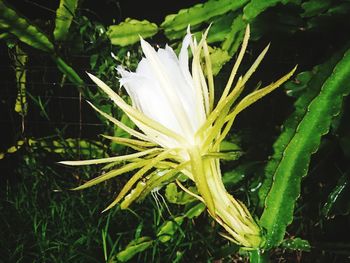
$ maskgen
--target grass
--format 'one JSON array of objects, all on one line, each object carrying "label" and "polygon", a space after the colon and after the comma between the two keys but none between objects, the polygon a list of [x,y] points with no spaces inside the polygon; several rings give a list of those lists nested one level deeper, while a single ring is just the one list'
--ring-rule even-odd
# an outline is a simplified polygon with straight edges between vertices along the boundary
[{"label": "grass", "polygon": [[78,185],[81,180],[97,172],[94,167],[86,167],[78,171],[66,168],[55,163],[60,156],[39,149],[28,152],[24,149],[6,158],[17,163],[14,173],[5,174],[6,179],[1,191],[0,238],[0,262],[63,262],[114,262],[116,253],[125,248],[130,241],[142,236],[150,236],[154,241],[152,247],[144,252],[137,255],[132,259],[138,262],[161,262],[165,255],[175,262],[183,262],[189,260],[193,262],[201,262],[225,252],[220,248],[227,242],[218,237],[215,228],[210,227],[207,216],[203,215],[195,220],[185,220],[168,242],[162,243],[157,239],[156,234],[164,222],[182,213],[182,206],[168,204],[172,215],[170,215],[164,203],[155,202],[154,197],[147,198],[141,206],[134,205],[131,210],[120,211],[118,207],[102,214],[100,214],[113,197],[118,186],[115,182],[80,191],[73,191],[67,190]]},{"label": "grass", "polygon": [[[101,190],[96,188],[95,191],[73,192],[66,190],[54,191],[72,183],[67,181],[67,173],[63,173],[61,168],[44,164],[40,158],[40,154],[34,152],[29,155],[24,155],[23,162],[17,169],[16,178],[17,183],[8,183],[5,197],[2,201],[3,209],[1,216],[2,228],[1,249],[1,255],[10,262],[88,262],[101,262],[102,253],[99,245],[100,227],[106,222],[106,215],[96,217],[102,207],[100,194]],[[98,202],[90,202],[94,199]],[[61,184],[66,181],[66,185]]]},{"label": "grass", "polygon": [[[221,262],[246,262],[245,254],[238,254],[238,248],[221,238],[218,233],[221,229],[204,212],[196,219],[187,219],[172,233],[169,241],[161,242],[157,234],[164,224],[184,213],[184,206],[169,203],[165,204],[158,195],[157,202],[151,194],[141,205],[134,204],[129,210],[120,211],[118,207],[101,214],[101,212],[113,198],[125,179],[121,177],[115,180],[80,191],[69,190],[99,172],[95,166],[84,167],[79,170],[68,168],[55,163],[65,158],[61,155],[48,152],[40,148],[24,148],[19,151],[6,157],[2,162],[9,165],[7,173],[3,168],[0,196],[0,262],[24,262],[103,262],[114,263],[118,252],[122,251],[131,241],[143,237],[148,237],[152,240],[152,246],[146,250],[135,255],[129,262],[163,262],[165,256],[172,262],[212,262],[217,259]],[[289,232],[311,241],[312,253],[275,249],[272,254],[273,262],[292,262],[299,260],[307,262],[315,259],[316,254],[320,254],[318,262],[343,262],[348,256],[348,246],[347,237],[343,236],[342,240],[334,235],[340,225],[346,226],[346,217],[337,217],[332,220],[323,220],[319,214],[319,199],[325,198],[334,185],[323,185],[323,188],[313,181],[327,181],[326,174],[335,173],[333,168],[323,172],[325,163],[333,162],[335,167],[338,160],[333,160],[330,155],[321,165],[316,163],[314,172],[305,182],[303,189],[303,198],[299,201],[294,223],[289,227]],[[255,168],[253,174],[248,175],[237,184],[229,186],[230,191],[243,200],[249,196],[254,199],[254,191],[248,187],[256,184],[249,181],[257,179]],[[164,196],[164,189],[160,189],[159,194]],[[232,169],[224,165],[224,169]],[[317,196],[313,199],[308,195]]]}]

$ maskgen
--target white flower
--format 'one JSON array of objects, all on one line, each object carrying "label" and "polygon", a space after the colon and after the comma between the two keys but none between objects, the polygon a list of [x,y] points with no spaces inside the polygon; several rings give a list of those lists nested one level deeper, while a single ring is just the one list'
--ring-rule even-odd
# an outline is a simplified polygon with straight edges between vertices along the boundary
[{"label": "white flower", "polygon": [[[229,233],[224,237],[244,247],[255,248],[262,246],[264,241],[260,229],[245,206],[230,195],[226,190],[222,182],[219,158],[225,156],[220,151],[220,144],[228,133],[236,117],[241,111],[279,86],[294,73],[296,68],[275,82],[250,94],[236,102],[247,82],[262,60],[268,49],[264,49],[253,64],[243,76],[239,77],[233,86],[234,79],[245,52],[249,36],[249,25],[243,40],[242,47],[227,83],[216,105],[214,107],[214,86],[209,49],[206,42],[206,32],[199,43],[188,33],[183,41],[181,50],[178,58],[171,47],[167,46],[156,51],[145,41],[141,38],[141,44],[145,57],[140,62],[135,72],[129,72],[120,67],[116,68],[121,75],[120,83],[126,90],[132,101],[132,106],[128,104],[116,93],[102,81],[90,74],[91,79],[114,101],[136,125],[140,131],[131,128],[93,106],[103,116],[137,139],[105,136],[119,143],[124,144],[138,151],[132,154],[93,160],[61,162],[70,165],[98,164],[110,162],[114,165],[123,161],[127,164],[118,167],[87,182],[75,189],[86,188],[132,170],[139,169],[129,180],[107,210],[122,200],[121,208],[125,208],[132,202],[163,184],[176,179],[177,173],[181,172],[196,184],[198,194],[192,193],[177,181],[178,186],[207,205],[209,214]],[[188,49],[190,45],[193,57],[190,72]],[[203,74],[203,63],[207,74]],[[159,169],[163,171],[159,177]]]},{"label": "white flower", "polygon": [[[141,60],[137,68],[135,73],[127,71],[120,67],[117,68],[122,77],[119,82],[125,88],[132,100],[133,106],[148,117],[156,121],[182,137],[183,137],[188,144],[194,144],[196,132],[205,121],[205,111],[203,103],[196,101],[197,96],[194,81],[189,70],[188,59],[188,47],[192,36],[189,33],[184,39],[179,57],[178,58],[171,47],[160,48],[156,51],[145,41],[141,38],[141,43],[142,49],[146,57]],[[144,129],[142,124],[138,127],[155,142],[166,148],[172,148],[183,147],[182,143],[168,136],[160,134],[153,136],[153,133],[149,134],[148,129]]]}]

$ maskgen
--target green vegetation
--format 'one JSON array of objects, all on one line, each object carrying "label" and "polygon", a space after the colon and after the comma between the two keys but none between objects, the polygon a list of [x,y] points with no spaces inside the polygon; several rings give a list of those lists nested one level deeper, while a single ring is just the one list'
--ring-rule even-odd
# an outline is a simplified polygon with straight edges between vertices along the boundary
[{"label": "green vegetation", "polygon": [[[131,1],[129,7],[117,6],[122,16],[112,12],[101,13],[86,1],[63,0],[42,6],[28,0],[25,4],[0,0],[0,50],[6,64],[0,79],[11,95],[1,95],[1,108],[4,134],[0,142],[0,233],[0,262],[163,262],[165,257],[171,262],[278,262],[346,262],[350,256],[349,184],[350,160],[350,120],[348,95],[350,91],[350,40],[347,33],[350,29],[350,2],[346,0],[333,1],[298,0],[266,1],[248,0],[240,1],[210,0],[178,8],[171,14],[159,9],[146,16],[133,16],[131,11],[139,2]],[[120,65],[134,71],[142,55],[138,41],[140,35],[155,46],[171,45],[178,52],[188,26],[198,40],[209,25],[208,44],[215,77],[215,94],[222,94],[248,23],[251,29],[251,39],[239,74],[245,72],[265,46],[271,42],[269,54],[246,86],[247,93],[266,85],[298,64],[298,69],[294,76],[274,94],[247,110],[238,118],[222,148],[231,153],[232,158],[221,159],[223,180],[227,189],[234,197],[243,202],[263,230],[266,241],[261,250],[247,251],[221,237],[223,230],[208,214],[203,205],[175,183],[165,184],[170,177],[159,181],[157,170],[153,171],[149,189],[140,195],[142,184],[136,182],[134,194],[125,199],[121,205],[101,213],[133,175],[132,171],[90,188],[76,191],[71,190],[106,172],[114,166],[123,167],[124,163],[113,163],[109,166],[66,167],[57,163],[63,160],[77,160],[101,158],[134,153],[129,135],[92,110],[86,100],[129,127],[135,128],[129,118],[92,84],[84,72],[90,72],[105,82],[127,100],[126,92],[119,88],[118,74],[114,67]],[[191,190],[196,191],[180,174],[171,174],[171,178],[175,178]],[[47,12],[45,18],[33,17],[30,8]],[[67,104],[54,100],[64,97],[74,98]],[[98,4],[108,10],[108,0]],[[100,134],[118,137],[116,141]],[[139,202],[130,205],[137,195]]]}]

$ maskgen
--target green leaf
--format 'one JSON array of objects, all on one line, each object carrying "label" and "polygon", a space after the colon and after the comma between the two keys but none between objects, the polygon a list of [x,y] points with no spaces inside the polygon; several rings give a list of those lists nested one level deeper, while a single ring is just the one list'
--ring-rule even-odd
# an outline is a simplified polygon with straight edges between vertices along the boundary
[{"label": "green leaf", "polygon": [[125,262],[129,260],[137,254],[144,251],[145,250],[151,246],[153,242],[150,237],[141,237],[130,242],[124,250],[120,251],[117,255],[117,259],[122,262]]},{"label": "green leaf", "polygon": [[[70,81],[79,87],[81,87],[84,83],[84,82],[72,67],[67,64],[62,58],[56,56],[52,56],[52,58],[56,64],[59,70],[64,74],[65,74]],[[82,89],[79,90],[85,95],[87,94],[87,91],[85,91]]]},{"label": "green leaf", "polygon": [[293,81],[291,81],[287,82],[284,86],[287,95],[293,97],[300,97],[303,92],[307,88],[308,84],[312,77],[314,73],[310,71],[306,71],[300,73],[295,77]]},{"label": "green leaf", "polygon": [[47,52],[51,52],[54,50],[54,46],[47,37],[47,36],[42,33],[38,28],[31,24],[24,18],[17,14],[15,10],[6,5],[4,1],[0,0],[0,29],[10,32],[23,42],[33,47]]},{"label": "green leaf", "polygon": [[[269,163],[266,170],[272,172],[265,184],[264,190],[260,193],[262,198],[266,193],[266,189],[269,189],[268,185],[271,185],[266,198],[264,210],[260,222],[262,227],[266,229],[266,248],[277,246],[282,242],[286,228],[293,221],[293,214],[295,203],[300,193],[300,188],[301,180],[307,173],[311,155],[318,149],[322,135],[328,133],[333,117],[339,113],[342,105],[343,97],[350,92],[350,49],[335,67],[331,73],[318,75],[315,81],[310,80],[310,84],[318,81],[318,86],[323,86],[314,98],[306,93],[299,101],[304,101],[304,109],[298,109],[299,113],[294,115],[294,120],[289,118],[286,123],[286,128],[287,132],[283,132],[274,146],[274,150],[278,152]],[[326,76],[329,76],[326,80],[322,81]]]},{"label": "green leaf", "polygon": [[263,252],[264,251],[258,250],[253,250],[249,252],[250,258],[250,263],[268,263],[269,261],[268,254]]},{"label": "green leaf", "polygon": [[[55,62],[59,70],[66,75],[69,80],[73,83],[79,87],[81,87],[84,83],[77,73],[64,61],[59,57],[55,55],[54,51],[54,47],[46,35],[41,32],[38,28],[32,25],[24,18],[20,16],[11,8],[5,5],[4,1],[0,0],[0,29],[4,30],[9,32],[15,36],[20,40],[28,45],[46,52],[52,54],[52,58]],[[82,89],[79,89],[85,96],[87,92]]]},{"label": "green leaf", "polygon": [[[196,198],[181,190],[179,192],[177,185],[174,183],[170,183],[166,186],[165,195],[166,197],[169,202],[175,204],[179,204],[183,205],[187,203],[193,202]],[[192,191],[194,190],[190,188],[189,190]]]},{"label": "green leaf", "polygon": [[[295,103],[295,111],[285,122],[283,126],[283,131],[275,142],[273,147],[274,149],[274,153],[267,165],[265,169],[265,179],[262,186],[259,191],[261,207],[272,184],[273,177],[283,156],[283,152],[293,137],[299,124],[306,113],[308,106],[311,102],[319,93],[322,85],[330,74],[331,74],[334,67],[341,57],[344,52],[341,52],[322,65],[317,66],[309,73],[312,74],[311,80],[307,80],[307,85],[306,90]],[[296,76],[295,80],[292,80],[285,85],[289,87],[299,81],[299,77],[304,75],[303,72]]]},{"label": "green leaf", "polygon": [[76,8],[77,8],[78,4],[78,0],[60,0],[60,4],[59,7],[56,12],[56,16],[54,33],[54,37],[56,41],[62,41],[66,39],[68,32],[74,16]]},{"label": "green leaf", "polygon": [[284,240],[281,244],[281,247],[287,249],[292,250],[296,250],[305,251],[309,252],[311,249],[310,243],[308,241],[297,237],[298,238],[288,239]]},{"label": "green leaf", "polygon": [[327,10],[331,5],[332,0],[321,0],[323,1],[315,0],[312,0],[302,3],[301,7],[302,7],[304,11],[301,15],[303,17],[311,17],[319,14]]},{"label": "green leaf", "polygon": [[130,45],[136,43],[140,40],[140,36],[144,38],[152,37],[154,35],[158,32],[158,27],[157,25],[146,20],[140,21],[133,19],[127,18],[125,21],[117,25],[110,26],[107,32],[107,35],[113,45],[124,46]]},{"label": "green leaf", "polygon": [[350,210],[350,201],[348,197],[349,197],[350,190],[349,183],[350,185],[349,178],[349,174],[345,174],[339,178],[337,183],[329,195],[326,202],[322,208],[321,212],[324,217],[329,218],[334,215],[342,214],[341,215],[349,214]]},{"label": "green leaf", "polygon": [[17,96],[15,104],[15,112],[19,113],[22,117],[27,115],[27,111],[28,105],[26,95],[26,66],[28,59],[28,55],[22,50],[20,48],[17,44],[15,47],[15,53],[13,58],[17,88]]},{"label": "green leaf", "polygon": [[230,31],[230,27],[236,15],[236,12],[228,12],[230,13],[213,18],[213,20],[207,38],[207,43],[222,42]]},{"label": "green leaf", "polygon": [[348,14],[348,13],[350,9],[350,3],[340,3],[342,4],[338,4],[332,7],[328,10],[327,11],[325,15],[331,16],[336,15],[344,15]]},{"label": "green leaf", "polygon": [[230,141],[224,140],[220,143],[220,151],[223,152],[236,151],[240,151],[241,149],[238,144],[235,143]]},{"label": "green leaf", "polygon": [[247,24],[252,23],[257,16],[263,12],[268,8],[276,5],[279,3],[285,4],[289,2],[296,2],[292,0],[263,0],[265,1],[257,0],[251,0],[243,9],[243,13],[235,18],[232,23],[230,32],[226,33],[226,37],[222,45],[222,49],[226,50],[232,56],[237,50],[243,38],[245,28],[246,28]]},{"label": "green leaf", "polygon": [[244,15],[243,16],[244,20],[246,20],[249,22],[256,17],[261,13],[267,9],[276,5],[280,3],[282,4],[286,4],[289,2],[296,2],[292,0],[263,0],[265,1],[257,0],[251,0],[245,7],[243,11]]},{"label": "green leaf", "polygon": [[[295,110],[283,125],[283,131],[273,145],[274,153],[265,167],[265,178],[259,191],[260,207],[264,206],[265,199],[271,187],[273,179],[283,157],[284,152],[295,134],[298,126],[307,112],[308,106],[320,91],[321,87],[331,73],[334,67],[341,57],[341,54],[338,54],[322,65],[317,66],[310,72],[312,75],[304,92],[294,104]],[[298,81],[300,75],[297,75],[295,79],[286,83],[287,86],[294,85],[294,83]]]},{"label": "green leaf", "polygon": [[322,13],[319,13],[318,15],[308,19],[307,22],[307,29],[318,28],[324,28],[330,26],[335,25],[336,21],[342,17],[346,17],[349,13],[350,9],[350,3],[346,2],[345,3],[341,3],[337,4],[336,5],[331,7],[327,10]]},{"label": "green leaf", "polygon": [[[169,182],[173,181],[176,177],[181,176],[181,173],[179,168],[180,166],[176,167],[178,168],[168,169],[163,170],[165,169],[156,170],[146,177],[146,185],[144,189],[140,194],[137,200],[139,202],[143,200],[148,194],[154,190],[159,189],[163,186]],[[178,195],[177,197],[175,192],[171,192],[175,189],[173,188],[169,190],[166,190],[166,195],[167,199],[169,197],[168,201],[171,202],[170,200],[174,201],[175,203],[178,202],[184,202],[187,197],[180,192],[178,192],[179,196]]]},{"label": "green leaf", "polygon": [[200,202],[201,203],[199,203],[191,208],[185,213],[184,217],[187,217],[188,219],[192,219],[197,217],[204,212],[206,208],[205,204]]},{"label": "green leaf", "polygon": [[174,218],[174,220],[170,220],[165,222],[160,228],[157,234],[158,239],[163,243],[170,241],[182,223],[184,218],[181,216],[177,216],[179,217]]},{"label": "green leaf", "polygon": [[4,157],[8,154],[11,154],[16,152],[24,145],[24,141],[23,140],[19,140],[15,143],[16,144],[10,147],[6,150],[2,152],[0,152],[0,160],[6,158]]},{"label": "green leaf", "polygon": [[207,2],[202,4],[198,4],[190,8],[180,10],[177,14],[173,14],[166,16],[161,26],[165,31],[166,36],[171,39],[174,39],[174,32],[184,32],[189,24],[192,28],[204,22],[208,22],[212,18],[217,16],[222,15],[228,12],[237,10],[243,6],[249,0],[234,0],[236,1],[228,0],[210,0]]},{"label": "green leaf", "polygon": [[249,162],[240,165],[229,171],[223,173],[222,181],[226,187],[231,187],[236,185],[242,181],[242,180],[246,179],[248,175],[252,174],[258,169],[258,165],[260,165],[260,163],[256,162]]},{"label": "green leaf", "polygon": [[10,34],[6,32],[4,33],[0,33],[0,40],[6,40],[10,38],[11,38],[11,34]]},{"label": "green leaf", "polygon": [[46,152],[59,154],[66,155],[68,154],[73,155],[78,155],[78,154],[82,157],[91,158],[91,156],[98,157],[105,157],[107,148],[102,143],[97,141],[87,140],[72,138],[67,138],[63,140],[50,138],[41,139],[37,139],[27,138],[27,141],[20,140],[16,142],[16,144],[9,148],[2,154],[0,153],[3,157],[8,153],[13,153],[18,150],[25,144],[33,149],[39,149]]},{"label": "green leaf", "polygon": [[238,15],[233,21],[231,25],[230,31],[226,36],[226,37],[221,46],[223,50],[225,50],[231,55],[232,55],[236,52],[242,41],[244,35],[244,31],[247,25],[247,23],[243,20],[242,15]]},{"label": "green leaf", "polygon": [[215,48],[209,47],[210,59],[211,57],[212,65],[212,72],[214,76],[218,74],[221,69],[223,65],[231,59],[231,57],[226,50],[223,50],[219,48]]},{"label": "green leaf", "polygon": [[183,251],[176,251],[176,258],[171,262],[173,263],[177,263],[182,262],[181,259],[182,261],[183,255],[186,253]]}]

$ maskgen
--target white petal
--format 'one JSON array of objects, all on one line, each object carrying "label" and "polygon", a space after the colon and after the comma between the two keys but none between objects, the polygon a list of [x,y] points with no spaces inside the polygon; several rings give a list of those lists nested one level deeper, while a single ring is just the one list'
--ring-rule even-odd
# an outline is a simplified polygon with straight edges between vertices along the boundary
[{"label": "white petal", "polygon": [[[193,139],[194,131],[191,119],[194,117],[190,116],[186,112],[185,106],[181,97],[181,93],[177,91],[180,84],[178,79],[174,80],[174,76],[173,70],[177,68],[176,63],[177,59],[173,55],[172,53],[162,49],[158,53],[151,47],[149,43],[141,39],[141,43],[142,49],[145,55],[150,69],[154,78],[158,80],[159,85],[163,92],[170,106],[171,107],[178,122],[182,128],[184,137],[189,139]],[[160,53],[165,54],[165,56],[160,57]]]},{"label": "white petal", "polygon": [[192,39],[191,38],[191,34],[189,33],[187,33],[183,41],[181,49],[179,56],[179,61],[181,66],[189,72],[188,59],[188,48],[190,44]]},{"label": "white petal", "polygon": [[159,49],[157,53],[163,65],[164,71],[167,75],[170,81],[175,84],[174,87],[174,91],[177,95],[187,116],[191,123],[192,130],[193,134],[198,128],[199,124],[196,117],[194,86],[192,79],[188,70],[184,73],[180,65],[179,61],[174,52],[169,46],[167,49]]},{"label": "white petal", "polygon": [[[152,46],[141,38],[141,46],[146,57],[141,60],[135,72],[129,72],[120,67],[116,68],[121,75],[120,84],[125,87],[132,100],[133,107],[142,112],[150,118],[158,122],[169,129],[193,142],[195,133],[202,124],[202,118],[199,118],[204,110],[204,105],[198,105],[197,100],[198,94],[193,79],[189,70],[188,59],[188,48],[192,40],[191,34],[187,34],[183,41],[182,47],[178,58],[171,47],[167,46],[163,49],[161,48],[155,51]],[[161,144],[166,143],[167,139],[171,139],[160,135]],[[143,131],[147,134],[147,130]],[[170,144],[174,144],[173,140]]]},{"label": "white petal", "polygon": [[142,75],[138,73],[132,73],[125,71],[120,71],[122,75],[120,82],[125,88],[132,100],[133,104],[138,110],[142,112],[147,116],[160,123],[164,126],[179,134],[183,133],[181,127],[177,121],[171,107],[167,102],[165,95],[160,91],[159,84],[152,79],[146,76]]},{"label": "white petal", "polygon": [[149,63],[146,58],[142,58],[137,67],[136,72],[137,73],[141,75],[150,77],[151,78],[156,80],[156,75],[155,77],[149,65]]}]

